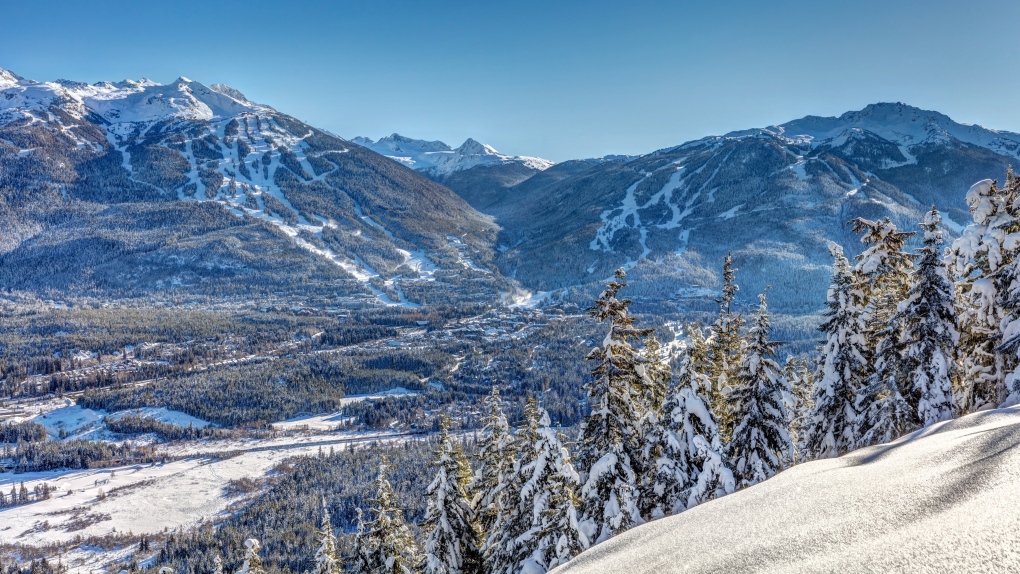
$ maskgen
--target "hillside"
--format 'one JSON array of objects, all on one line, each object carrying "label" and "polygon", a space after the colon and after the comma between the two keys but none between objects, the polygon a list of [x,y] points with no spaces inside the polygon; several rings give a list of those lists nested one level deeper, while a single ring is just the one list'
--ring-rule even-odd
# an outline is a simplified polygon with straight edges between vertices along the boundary
[{"label": "hillside", "polygon": [[182,77],[164,86],[149,80],[88,84],[62,80],[40,83],[3,71],[0,82],[0,288],[61,295],[140,296],[181,288],[191,294],[316,293],[357,303],[413,306],[454,296],[464,300],[492,300],[509,287],[491,265],[496,227],[450,190],[397,163],[244,97],[238,90],[219,84],[208,86]]},{"label": "hillside", "polygon": [[922,430],[889,444],[862,449],[836,459],[814,461],[794,467],[758,485],[704,504],[682,514],[635,528],[584,553],[555,572],[565,574],[624,572],[631,574],[675,572],[705,573],[720,572],[1020,572],[1020,518],[1014,503],[1020,479],[1020,409],[1010,408],[973,414]]},{"label": "hillside", "polygon": [[722,256],[732,250],[747,299],[772,284],[771,299],[780,311],[799,313],[818,309],[829,280],[828,241],[840,242],[851,256],[861,250],[859,239],[844,226],[850,218],[891,216],[899,225],[914,229],[922,211],[934,204],[945,213],[950,237],[970,221],[963,195],[975,180],[1002,177],[1008,165],[1020,156],[1020,135],[957,123],[944,115],[901,104],[877,104],[834,118],[809,117],[778,126],[709,137],[638,157],[559,164],[505,191],[499,201],[481,207],[501,224],[499,265],[505,274],[538,291],[599,283],[620,265],[627,266],[643,297],[681,302],[689,296],[717,288],[717,272]]}]

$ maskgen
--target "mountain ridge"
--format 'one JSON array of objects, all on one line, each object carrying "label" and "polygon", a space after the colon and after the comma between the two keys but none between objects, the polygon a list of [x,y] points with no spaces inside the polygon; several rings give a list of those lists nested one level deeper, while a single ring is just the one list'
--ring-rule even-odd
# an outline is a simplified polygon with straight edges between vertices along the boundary
[{"label": "mountain ridge", "polygon": [[[148,80],[113,83],[35,82],[8,72],[0,97],[0,216],[10,230],[0,248],[0,283],[12,288],[39,287],[63,289],[89,284],[83,277],[111,264],[132,289],[159,290],[169,285],[213,285],[230,290],[229,278],[269,276],[289,286],[309,272],[322,290],[336,289],[366,304],[416,306],[452,295],[443,278],[481,275],[463,286],[468,299],[497,299],[511,288],[491,265],[495,225],[450,190],[381,156],[244,97],[239,91],[220,84],[214,89],[184,77],[165,85]],[[194,208],[176,213],[216,222],[214,230],[171,218],[140,235],[138,245],[125,246],[136,237],[115,236],[107,225],[122,226],[98,214],[117,213],[119,217],[137,208],[111,208],[122,203],[150,203],[158,213],[146,216],[151,222],[171,213],[175,200],[195,204]],[[205,236],[195,238],[219,249],[217,257],[173,254],[182,244],[170,242],[169,236],[190,236],[190,228]],[[144,266],[163,269],[153,275],[126,272],[139,263],[137,249],[164,255],[157,261],[145,259]],[[240,220],[251,229],[250,241],[226,241],[222,234]],[[39,262],[57,257],[68,272],[45,278],[38,275]],[[54,224],[53,214],[71,206],[81,212],[62,224]],[[96,258],[74,256],[74,249],[95,253]]]}]

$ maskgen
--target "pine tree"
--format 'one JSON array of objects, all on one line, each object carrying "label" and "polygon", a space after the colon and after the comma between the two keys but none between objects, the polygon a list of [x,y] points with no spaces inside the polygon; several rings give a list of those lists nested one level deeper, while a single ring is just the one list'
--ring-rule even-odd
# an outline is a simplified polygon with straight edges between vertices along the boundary
[{"label": "pine tree", "polygon": [[740,331],[743,325],[743,317],[734,311],[733,306],[739,287],[735,281],[735,270],[732,265],[732,256],[728,253],[724,259],[722,296],[717,301],[719,308],[719,316],[710,328],[710,332],[707,342],[709,366],[708,374],[712,385],[708,388],[711,398],[711,408],[719,420],[721,437],[724,442],[728,441],[734,422],[734,416],[730,409],[728,394],[738,373],[742,359],[742,342]]},{"label": "pine tree", "polygon": [[910,382],[917,400],[917,417],[924,427],[953,417],[952,392],[952,380],[954,368],[954,352],[960,337],[956,327],[955,290],[941,255],[942,233],[939,227],[941,220],[938,210],[933,206],[920,225],[924,233],[922,247],[918,248],[919,257],[916,269],[912,276],[912,284],[906,299],[900,306],[898,314],[901,318],[905,343],[905,359],[911,374]]},{"label": "pine tree", "polygon": [[818,328],[825,334],[820,374],[812,394],[813,406],[806,429],[805,451],[815,458],[835,457],[855,448],[858,442],[856,431],[857,412],[855,406],[857,395],[863,388],[866,374],[866,355],[870,354],[865,337],[865,323],[860,295],[848,261],[838,245],[830,244],[830,251],[834,259],[832,280],[827,299],[826,321]]},{"label": "pine tree", "polygon": [[223,565],[221,557],[218,555],[213,558],[214,566],[212,574],[223,574]]},{"label": "pine tree", "polygon": [[874,369],[857,399],[856,406],[859,413],[856,433],[859,438],[858,447],[888,442],[904,434],[917,426],[916,409],[911,407],[901,390],[903,380],[900,375],[903,350],[903,345],[899,339],[901,331],[898,316],[894,316],[889,321],[886,329],[878,333],[880,341],[874,357]]},{"label": "pine tree", "polygon": [[807,455],[807,437],[814,408],[813,394],[816,383],[816,379],[813,374],[815,369],[809,368],[807,359],[790,357],[784,366],[784,376],[787,380],[791,389],[791,395],[788,407],[790,418],[789,430],[794,451],[792,463],[805,462]]},{"label": "pine tree", "polygon": [[1001,342],[995,350],[1003,354],[1003,370],[1007,373],[1003,382],[1004,391],[1007,395],[1001,406],[1011,406],[1020,403],[1020,241],[1016,241],[1020,233],[1020,178],[1010,168],[1002,192],[1006,210],[995,229],[997,237],[1001,239],[1001,264],[994,277],[999,287],[999,295],[998,302],[1001,308]]},{"label": "pine tree", "polygon": [[331,524],[328,508],[324,497],[323,499],[323,514],[320,528],[316,531],[316,535],[319,545],[314,557],[315,565],[309,574],[339,574],[343,569],[337,555],[337,540]]},{"label": "pine tree", "polygon": [[645,339],[642,351],[643,362],[638,368],[643,380],[639,426],[640,439],[643,445],[640,458],[633,466],[638,476],[638,504],[642,517],[646,520],[658,515],[658,509],[662,507],[662,497],[656,490],[657,474],[657,460],[661,457],[663,442],[658,438],[662,435],[663,421],[663,405],[667,392],[667,386],[672,376],[670,368],[664,359],[660,344],[653,333]]},{"label": "pine tree", "polygon": [[532,551],[524,544],[532,525],[533,521],[532,511],[523,504],[524,469],[533,464],[535,454],[534,445],[538,443],[539,410],[537,402],[533,397],[529,397],[525,407],[523,425],[517,429],[514,439],[518,456],[514,463],[512,473],[505,481],[501,490],[506,496],[507,504],[496,523],[495,530],[489,532],[486,543],[485,570],[486,574],[517,574],[520,570],[521,566],[531,555]]},{"label": "pine tree", "polygon": [[912,427],[915,416],[910,407],[910,388],[905,383],[909,377],[902,360],[903,350],[902,323],[897,313],[899,303],[905,299],[909,288],[913,257],[903,251],[906,242],[914,233],[900,231],[887,217],[877,222],[861,218],[850,221],[854,231],[862,234],[861,241],[868,246],[856,259],[854,271],[857,289],[864,296],[866,325],[865,338],[870,344],[869,353],[865,358],[870,366],[865,387],[854,402],[859,415],[856,433],[862,446]]},{"label": "pine tree", "polygon": [[515,468],[518,446],[509,428],[503,409],[503,403],[497,388],[493,387],[491,394],[485,400],[487,414],[479,447],[479,467],[471,484],[480,529],[484,536],[481,552],[486,572],[496,572],[500,566],[496,563],[504,559],[499,550],[506,528],[518,506],[514,498],[519,491],[515,483]]},{"label": "pine tree", "polygon": [[416,571],[419,561],[417,545],[404,519],[402,511],[395,505],[392,487],[388,480],[388,463],[384,458],[380,464],[379,474],[376,483],[376,496],[372,501],[373,520],[366,525],[361,544],[364,554],[363,567],[367,574],[410,574]]},{"label": "pine tree", "polygon": [[770,340],[771,328],[765,293],[759,295],[759,307],[754,314],[748,335],[744,358],[737,376],[736,386],[730,394],[736,419],[732,437],[728,447],[734,473],[740,487],[749,486],[770,478],[780,470],[783,462],[792,458],[792,447],[787,428],[786,404],[790,390],[775,359],[775,349],[779,344]]},{"label": "pine tree", "polygon": [[639,507],[638,476],[633,465],[640,460],[642,447],[638,407],[644,378],[638,367],[645,362],[632,343],[646,338],[651,332],[633,327],[633,320],[628,313],[629,300],[616,297],[625,285],[626,275],[620,268],[616,273],[616,280],[610,283],[588,311],[589,315],[601,322],[609,321],[610,328],[600,347],[593,349],[587,359],[596,363],[592,371],[593,379],[586,387],[590,413],[583,422],[579,442],[578,466],[581,471],[582,526],[587,537],[594,545],[643,521]]},{"label": "pine tree", "polygon": [[531,513],[531,527],[527,533],[519,538],[522,546],[522,555],[528,555],[521,564],[521,572],[525,574],[542,574],[568,561],[588,547],[588,540],[580,530],[576,508],[576,490],[579,478],[574,468],[567,450],[562,444],[555,430],[551,428],[548,413],[539,408],[538,413],[537,443],[525,446],[534,450],[530,463],[522,468],[521,507]]},{"label": "pine tree", "polygon": [[[863,298],[865,322],[865,339],[870,345],[866,363],[871,365],[884,337],[892,336],[898,340],[902,338],[899,332],[893,333],[888,331],[889,321],[896,315],[899,303],[905,299],[909,288],[913,256],[904,251],[905,243],[916,233],[899,231],[894,223],[886,216],[881,220],[874,221],[858,218],[849,222],[854,232],[861,233],[861,241],[868,247],[855,258],[854,275],[857,291]],[[872,373],[870,368],[864,378],[870,377]]]},{"label": "pine tree", "polygon": [[972,185],[965,196],[973,221],[954,242],[949,253],[952,273],[957,279],[958,320],[960,333],[958,378],[954,391],[954,401],[961,414],[1000,405],[1007,397],[1006,376],[1015,360],[998,347],[1002,343],[1003,301],[1007,295],[1008,284],[1003,284],[1004,276],[1001,269],[1014,261],[1015,254],[1004,246],[1006,229],[1011,226],[1020,184],[1010,170],[1005,190],[992,180],[983,180]]},{"label": "pine tree", "polygon": [[346,559],[349,574],[368,574],[372,571],[373,567],[372,563],[374,550],[372,545],[372,541],[368,537],[368,528],[364,521],[364,516],[361,508],[356,509],[356,526],[352,542],[351,553]]},{"label": "pine tree", "polygon": [[458,459],[457,450],[449,434],[449,419],[443,416],[434,464],[437,471],[436,477],[427,489],[428,505],[422,526],[426,533],[424,560],[424,573],[429,574],[459,574],[476,572],[478,568],[478,534],[470,520],[470,505],[466,491],[466,478],[462,473],[462,466]]},{"label": "pine tree", "polygon": [[[696,370],[695,365],[703,363],[704,341],[699,337],[684,349],[676,379],[676,386],[668,392],[662,408],[663,416],[661,430],[656,437],[661,454],[656,461],[656,474],[655,490],[660,496],[661,504],[651,513],[655,518],[679,512],[715,497],[732,492],[734,485],[732,474],[722,462],[718,424],[709,407],[708,389],[711,384],[707,375]],[[692,326],[687,331],[700,334],[700,329]]]},{"label": "pine tree", "polygon": [[245,557],[241,568],[236,574],[265,574],[261,559],[258,553],[261,548],[258,540],[254,538],[250,538],[244,541],[245,549]]}]

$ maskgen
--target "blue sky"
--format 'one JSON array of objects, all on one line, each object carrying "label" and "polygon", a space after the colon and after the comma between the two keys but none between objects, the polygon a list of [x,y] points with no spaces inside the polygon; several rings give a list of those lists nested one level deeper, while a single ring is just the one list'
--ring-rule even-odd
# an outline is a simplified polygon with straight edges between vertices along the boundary
[{"label": "blue sky", "polygon": [[945,113],[959,121],[1020,132],[1020,76],[1017,72],[1017,49],[1008,26],[1020,20],[1019,2],[873,1],[557,2],[553,0],[505,2],[281,1],[65,2],[5,2],[0,30],[0,66],[37,81],[64,78],[91,82],[143,77],[166,83],[181,75],[206,83],[229,83],[252,99],[344,136],[401,134],[458,144],[472,136],[506,153],[541,156],[558,161],[616,153],[643,153],[703,136],[781,122],[807,115],[835,115],[879,101],[900,101]]}]

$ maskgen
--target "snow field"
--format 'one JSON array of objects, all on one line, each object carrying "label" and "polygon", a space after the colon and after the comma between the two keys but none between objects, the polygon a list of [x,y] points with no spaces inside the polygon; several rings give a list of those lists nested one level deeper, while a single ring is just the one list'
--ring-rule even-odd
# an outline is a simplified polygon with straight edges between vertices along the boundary
[{"label": "snow field", "polygon": [[[342,411],[317,415],[300,416],[285,421],[271,424],[272,428],[283,431],[293,430],[332,431],[340,427],[345,420]],[[379,400],[395,396],[413,396],[420,393],[401,387],[397,387],[380,393],[360,395],[350,395],[340,400],[342,406],[369,400]]]},{"label": "snow field", "polygon": [[[52,543],[68,543],[76,536],[103,535],[113,532],[143,534],[196,525],[203,521],[216,519],[244,495],[229,496],[224,490],[231,480],[262,477],[283,460],[296,456],[316,454],[320,448],[327,449],[332,445],[344,446],[348,443],[402,440],[394,433],[346,433],[323,440],[323,436],[297,435],[265,440],[233,440],[196,442],[170,449],[167,454],[190,457],[162,464],[125,466],[114,468],[17,474],[0,472],[0,488],[6,489],[24,482],[29,490],[44,482],[55,489],[49,500],[0,509],[0,543],[17,543],[34,546]],[[240,455],[222,459],[208,453],[234,451],[243,450]],[[100,488],[106,496],[99,501]]]}]

